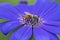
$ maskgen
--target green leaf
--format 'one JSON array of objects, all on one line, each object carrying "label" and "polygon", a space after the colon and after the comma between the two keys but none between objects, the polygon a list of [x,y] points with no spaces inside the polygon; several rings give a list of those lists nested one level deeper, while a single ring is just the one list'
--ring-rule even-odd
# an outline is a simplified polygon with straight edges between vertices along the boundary
[{"label": "green leaf", "polygon": [[27,0],[29,4],[34,4],[35,0]]},{"label": "green leaf", "polygon": [[59,3],[60,3],[60,0],[55,0]]},{"label": "green leaf", "polygon": [[31,36],[30,40],[34,40],[34,38],[35,37]]},{"label": "green leaf", "polygon": [[8,2],[12,4],[16,4],[20,1],[18,0],[0,0],[0,4],[2,2]]},{"label": "green leaf", "polygon": [[0,19],[0,23],[7,21],[8,20],[2,19]]}]

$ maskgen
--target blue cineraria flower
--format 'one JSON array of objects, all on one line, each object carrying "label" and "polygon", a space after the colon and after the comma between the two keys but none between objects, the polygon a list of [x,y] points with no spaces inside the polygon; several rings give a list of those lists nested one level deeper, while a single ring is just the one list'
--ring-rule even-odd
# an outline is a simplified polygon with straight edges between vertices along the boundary
[{"label": "blue cineraria flower", "polygon": [[60,34],[60,22],[57,20],[60,20],[60,5],[54,1],[55,2],[50,2],[50,0],[37,0],[35,4],[33,5],[23,4],[19,4],[16,6],[14,6],[10,4],[6,3],[0,4],[0,18],[2,18],[8,20],[7,22],[1,23],[0,22],[1,31],[2,33],[7,34],[15,28],[22,24],[24,24],[24,26],[19,28],[19,29],[12,33],[11,38],[10,36],[10,40],[29,40],[29,39],[33,34],[34,40],[59,40],[57,36],[56,35],[56,34]]}]

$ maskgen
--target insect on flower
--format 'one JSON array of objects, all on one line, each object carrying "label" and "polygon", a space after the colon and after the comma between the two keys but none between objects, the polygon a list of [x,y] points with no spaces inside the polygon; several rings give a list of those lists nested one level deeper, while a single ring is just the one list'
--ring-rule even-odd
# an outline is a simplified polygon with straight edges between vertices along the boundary
[{"label": "insect on flower", "polygon": [[[1,31],[2,33],[6,35],[11,31],[16,28],[18,29],[14,31],[10,37],[10,40],[29,40],[32,35],[33,35],[34,39],[35,40],[59,40],[56,34],[60,34],[60,22],[56,21],[59,20],[60,20],[60,4],[58,4],[55,0],[51,2],[51,0],[36,0],[36,2],[32,5],[28,5],[28,3],[24,2],[19,3],[15,6],[13,6],[13,5],[8,3],[4,3],[0,4],[0,18],[2,18],[8,20],[8,22],[6,22],[0,23]],[[22,24],[24,24],[24,26],[20,27],[21,26],[18,26]]]}]

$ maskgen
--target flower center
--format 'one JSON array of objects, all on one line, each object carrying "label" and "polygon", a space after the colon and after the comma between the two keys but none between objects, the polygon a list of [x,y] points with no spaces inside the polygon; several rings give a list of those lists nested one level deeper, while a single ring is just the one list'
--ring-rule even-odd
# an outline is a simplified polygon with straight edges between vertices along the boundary
[{"label": "flower center", "polygon": [[25,15],[23,17],[23,22],[27,24],[26,25],[32,26],[36,26],[41,24],[42,22],[41,18],[39,18],[39,17],[28,12],[25,12]]}]

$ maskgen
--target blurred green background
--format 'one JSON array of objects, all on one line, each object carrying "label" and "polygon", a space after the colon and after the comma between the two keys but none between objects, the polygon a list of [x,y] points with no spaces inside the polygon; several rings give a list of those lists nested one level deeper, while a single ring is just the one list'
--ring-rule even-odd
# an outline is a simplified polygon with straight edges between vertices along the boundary
[{"label": "blurred green background", "polygon": [[[9,38],[11,34],[11,32],[7,35],[5,35],[0,32],[0,40],[9,40]],[[20,1],[18,0],[0,0],[0,4],[2,2],[8,2],[14,5],[18,3]],[[33,4],[34,2],[34,0],[27,0],[29,4]],[[0,19],[0,22],[3,22],[7,20]],[[56,2],[60,3],[60,0],[56,0]],[[31,37],[30,40],[33,40],[33,37]],[[59,38],[60,38],[60,37],[59,36]]]}]

